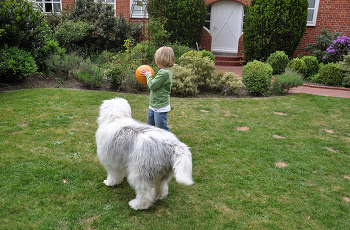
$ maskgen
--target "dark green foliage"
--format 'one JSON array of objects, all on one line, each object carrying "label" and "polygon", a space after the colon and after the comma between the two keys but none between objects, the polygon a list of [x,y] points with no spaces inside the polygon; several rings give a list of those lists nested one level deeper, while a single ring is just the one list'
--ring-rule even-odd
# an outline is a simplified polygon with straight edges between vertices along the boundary
[{"label": "dark green foliage", "polygon": [[339,61],[339,65],[342,71],[344,77],[343,78],[343,85],[347,87],[349,87],[350,85],[350,54],[349,54],[345,56],[344,55],[344,60],[340,62]]},{"label": "dark green foliage", "polygon": [[65,50],[64,48],[59,47],[59,43],[57,41],[53,40],[48,40],[44,46],[39,49],[36,53],[35,59],[38,66],[38,71],[46,71],[47,69],[46,64],[46,60],[49,56],[53,54],[64,55],[66,51]]},{"label": "dark green foliage", "polygon": [[321,62],[327,63],[325,59],[324,61],[324,55],[325,57],[327,53],[326,49],[331,45],[332,45],[333,40],[337,40],[336,39],[339,35],[340,37],[340,33],[332,33],[330,32],[326,29],[322,29],[317,37],[317,39],[316,44],[308,44],[306,47],[306,51],[311,52],[312,52],[312,55],[316,57],[319,63],[323,63]]},{"label": "dark green foliage", "polygon": [[101,87],[102,83],[103,74],[103,70],[96,65],[92,63],[90,59],[89,59],[84,62],[80,64],[80,68],[78,71],[74,72],[74,77],[78,79],[80,81],[84,83],[84,85],[92,89],[95,89]]},{"label": "dark green foliage", "polygon": [[167,20],[163,20],[164,28],[170,35],[169,39],[172,43],[179,42],[184,45],[195,47],[197,42],[199,43],[201,40],[204,23],[207,16],[207,6],[203,0],[179,0],[175,1],[171,0],[151,0],[149,4],[148,10],[151,15],[156,18],[160,17],[161,20],[165,18]]},{"label": "dark green foliage", "polygon": [[317,58],[313,56],[303,56],[302,59],[306,65],[306,69],[305,78],[308,78],[318,73],[319,68],[319,64]]},{"label": "dark green foliage", "polygon": [[270,55],[267,60],[267,63],[270,64],[273,69],[273,74],[280,74],[284,72],[286,67],[289,62],[289,58],[288,55],[286,55],[284,51],[277,51],[271,54]]},{"label": "dark green foliage", "polygon": [[243,42],[244,46],[245,60],[250,61],[255,59],[260,60],[266,60],[270,54],[276,51],[284,51],[289,56],[291,56],[300,42],[306,29],[307,18],[308,0],[252,0],[250,6],[247,6],[245,14],[244,29],[243,27],[244,38]]},{"label": "dark green foliage", "polygon": [[[92,0],[76,0],[74,7],[68,18],[72,20],[81,20],[89,23],[92,25],[92,29],[91,38],[92,42],[89,47],[89,52],[101,52],[104,50],[115,51],[119,51],[123,48],[124,40],[128,39],[129,33],[129,27],[127,22],[125,18],[120,15],[119,17],[115,17],[115,12],[113,8],[110,4],[105,4],[100,2],[96,3]],[[133,35],[141,35],[140,30],[139,32],[133,31]]]},{"label": "dark green foliage", "polygon": [[277,75],[275,80],[273,81],[272,86],[272,93],[280,95],[288,93],[289,89],[295,87],[299,86],[303,84],[302,76],[297,72],[293,71],[287,71],[280,75]]},{"label": "dark green foliage", "polygon": [[286,70],[295,71],[302,75],[304,77],[306,76],[307,68],[306,64],[305,63],[302,59],[298,58],[293,58],[288,64],[286,68]]},{"label": "dark green foliage", "polygon": [[37,67],[34,59],[29,52],[19,48],[17,46],[9,47],[6,44],[3,49],[0,50],[0,82],[11,82],[22,81],[33,74],[37,71]]},{"label": "dark green foliage", "polygon": [[254,60],[253,62],[249,62],[246,66],[245,65],[242,71],[242,77],[243,83],[246,87],[247,91],[253,94],[254,95],[261,96],[259,95],[265,96],[269,94],[270,92],[270,85],[271,83],[273,70],[271,66],[268,64],[260,61]]},{"label": "dark green foliage", "polygon": [[341,70],[339,64],[335,63],[329,63],[325,65],[319,70],[319,81],[324,84],[327,85],[331,86],[333,85],[338,86],[342,85],[342,78],[343,78]]},{"label": "dark green foliage", "polygon": [[44,45],[48,36],[49,32],[49,28],[44,18],[44,14],[39,10],[34,9],[32,3],[25,1],[20,1],[6,1],[1,3],[0,8],[0,29],[4,29],[4,33],[0,37],[0,47],[4,47],[2,46],[6,43],[9,47],[16,46],[29,52],[33,54]]},{"label": "dark green foliage", "polygon": [[210,51],[204,50],[199,51],[201,52],[203,57],[207,57],[214,62],[215,62],[215,55]]}]

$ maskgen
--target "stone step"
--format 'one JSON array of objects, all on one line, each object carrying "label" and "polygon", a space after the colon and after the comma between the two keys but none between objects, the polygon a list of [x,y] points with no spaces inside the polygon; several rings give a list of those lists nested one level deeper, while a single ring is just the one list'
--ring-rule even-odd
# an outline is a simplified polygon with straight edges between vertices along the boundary
[{"label": "stone step", "polygon": [[215,64],[219,66],[242,66],[246,64],[247,63],[243,60],[242,56],[216,56],[215,59]]}]

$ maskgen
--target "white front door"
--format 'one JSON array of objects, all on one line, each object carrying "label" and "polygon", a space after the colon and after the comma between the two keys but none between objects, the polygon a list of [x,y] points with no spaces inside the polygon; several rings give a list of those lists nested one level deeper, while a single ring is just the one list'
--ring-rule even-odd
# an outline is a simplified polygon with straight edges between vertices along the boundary
[{"label": "white front door", "polygon": [[244,12],[244,5],[240,3],[233,1],[220,1],[213,4],[211,9],[211,13],[210,32],[212,36],[212,40],[211,51],[217,53],[238,53],[238,45],[239,39],[242,33],[243,22]]}]

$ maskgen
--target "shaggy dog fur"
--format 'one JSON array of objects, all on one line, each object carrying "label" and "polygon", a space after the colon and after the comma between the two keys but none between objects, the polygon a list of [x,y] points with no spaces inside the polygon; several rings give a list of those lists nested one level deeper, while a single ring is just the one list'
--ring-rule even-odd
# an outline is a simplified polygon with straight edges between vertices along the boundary
[{"label": "shaggy dog fur", "polygon": [[184,185],[189,185],[193,184],[192,173],[192,158],[190,150],[188,146],[178,140],[176,136],[170,132],[159,128],[135,121],[131,116],[131,110],[130,106],[126,100],[122,98],[114,98],[116,99],[107,100],[102,103],[98,119],[98,129],[96,133],[97,153],[99,160],[107,172],[107,179],[103,181],[106,186],[113,186],[121,183],[124,177],[127,177],[128,182],[136,190],[136,198],[129,202],[130,207],[136,210],[148,209],[152,204],[158,200],[166,197],[168,193],[168,183],[174,175],[178,183]]}]

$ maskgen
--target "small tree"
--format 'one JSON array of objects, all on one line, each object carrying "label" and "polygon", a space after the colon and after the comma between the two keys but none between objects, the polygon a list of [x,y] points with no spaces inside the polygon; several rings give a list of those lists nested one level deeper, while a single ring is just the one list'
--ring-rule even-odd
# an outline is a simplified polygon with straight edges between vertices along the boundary
[{"label": "small tree", "polygon": [[195,44],[201,40],[203,28],[207,14],[207,7],[204,0],[176,0],[178,1],[170,0],[149,0],[148,12],[155,18],[167,19],[163,21],[164,25],[164,29],[170,33],[169,39],[172,43],[179,42],[184,45],[187,45],[191,47],[195,47]]},{"label": "small tree", "polygon": [[308,4],[308,0],[252,0],[250,6],[247,7],[243,31],[244,35],[243,40],[245,58],[247,61],[251,61],[255,59],[260,60],[266,60],[270,54],[276,51],[284,51],[289,56],[291,57],[303,36],[306,29]]}]

